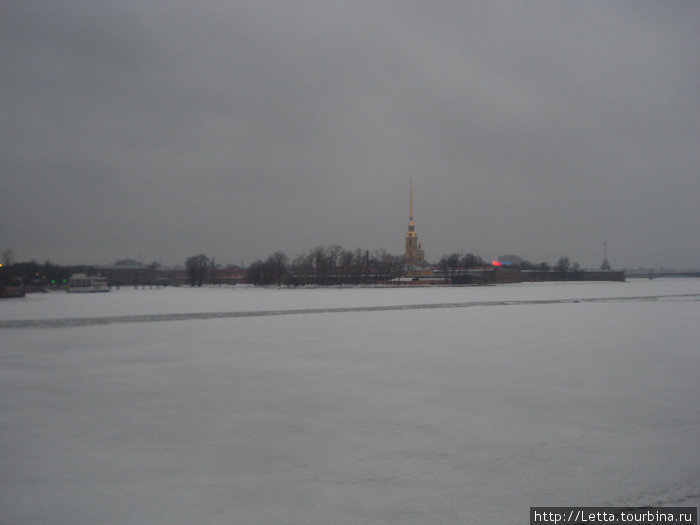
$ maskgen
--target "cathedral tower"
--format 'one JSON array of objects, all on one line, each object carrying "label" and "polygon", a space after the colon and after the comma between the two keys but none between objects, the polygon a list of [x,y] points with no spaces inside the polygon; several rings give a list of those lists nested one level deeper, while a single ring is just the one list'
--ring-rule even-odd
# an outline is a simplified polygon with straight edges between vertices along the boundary
[{"label": "cathedral tower", "polygon": [[417,235],[415,231],[415,225],[413,215],[413,203],[412,180],[410,182],[409,213],[409,217],[408,230],[405,236],[405,247],[404,260],[408,262],[424,262],[424,252],[422,249],[420,244],[417,239]]},{"label": "cathedral tower", "polygon": [[609,262],[608,263],[607,252],[607,241],[604,241],[604,260],[602,264],[601,265],[601,270],[605,271],[609,271],[611,270],[611,266]]}]

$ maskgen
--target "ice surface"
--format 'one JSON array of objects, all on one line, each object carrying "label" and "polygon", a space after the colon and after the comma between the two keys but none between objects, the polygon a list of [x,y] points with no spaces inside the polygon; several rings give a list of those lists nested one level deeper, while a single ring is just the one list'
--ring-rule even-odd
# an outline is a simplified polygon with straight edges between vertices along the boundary
[{"label": "ice surface", "polygon": [[696,505],[700,489],[700,301],[700,279],[662,280],[621,283],[556,283],[470,288],[265,290],[249,289],[197,289],[123,290],[97,295],[44,294],[0,302],[0,320],[71,318],[129,315],[443,303],[658,296],[657,300],[526,304],[436,309],[353,312],[46,328],[0,328],[0,523],[111,524],[484,523],[528,523],[530,505]]},{"label": "ice surface", "polygon": [[78,318],[135,315],[167,314],[320,308],[379,306],[460,302],[580,299],[598,297],[647,296],[661,294],[680,294],[697,292],[700,287],[693,279],[640,280],[621,283],[612,282],[522,283],[509,285],[466,287],[427,287],[351,288],[340,289],[328,288],[287,289],[242,287],[137,289],[126,287],[106,293],[86,294],[67,294],[63,292],[52,292],[44,294],[31,294],[22,300],[0,301],[0,320]]}]

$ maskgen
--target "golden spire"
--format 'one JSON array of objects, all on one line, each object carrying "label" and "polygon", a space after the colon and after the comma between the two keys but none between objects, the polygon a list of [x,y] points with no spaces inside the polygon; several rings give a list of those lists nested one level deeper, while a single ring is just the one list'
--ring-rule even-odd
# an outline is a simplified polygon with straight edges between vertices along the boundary
[{"label": "golden spire", "polygon": [[408,234],[415,237],[415,233],[413,213],[413,203],[412,180],[412,176],[410,179],[410,186],[409,210]]},{"label": "golden spire", "polygon": [[415,231],[415,224],[413,214],[413,203],[412,178],[410,178],[409,193],[409,213],[408,230],[405,236],[406,243],[405,247],[404,260],[416,262],[422,262],[424,259],[423,251],[417,240],[417,235]]}]

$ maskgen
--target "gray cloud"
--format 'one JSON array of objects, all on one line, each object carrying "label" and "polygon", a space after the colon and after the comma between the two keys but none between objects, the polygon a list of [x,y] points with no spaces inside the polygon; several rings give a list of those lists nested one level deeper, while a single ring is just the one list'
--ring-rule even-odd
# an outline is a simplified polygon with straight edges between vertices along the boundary
[{"label": "gray cloud", "polygon": [[127,256],[181,263],[190,254],[204,252],[223,262],[249,261],[281,248],[292,256],[322,243],[402,252],[407,215],[408,178],[414,177],[417,230],[430,259],[452,251],[471,251],[490,258],[507,252],[552,262],[564,254],[590,267],[601,263],[603,239],[608,241],[614,265],[700,266],[699,88],[700,9],[696,3],[522,2],[292,2],[216,3],[122,2],[10,3],[0,8],[2,87],[0,170],[0,246],[12,248],[19,257],[62,262],[106,262]]}]

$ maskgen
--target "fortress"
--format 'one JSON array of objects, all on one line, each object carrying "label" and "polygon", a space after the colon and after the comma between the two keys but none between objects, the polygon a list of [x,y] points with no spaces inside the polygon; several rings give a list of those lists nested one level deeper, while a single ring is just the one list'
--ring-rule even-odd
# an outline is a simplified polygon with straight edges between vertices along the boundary
[{"label": "fortress", "polygon": [[448,277],[445,270],[425,261],[425,254],[416,232],[413,209],[412,179],[409,184],[409,216],[408,227],[405,237],[405,246],[402,262],[402,269],[399,276],[392,280],[398,284],[403,283],[416,285],[447,284],[477,284],[558,281],[625,281],[625,270],[611,270],[607,257],[607,241],[604,245],[605,249],[605,257],[600,271],[592,270],[561,271],[532,269],[523,269],[506,265],[496,265],[465,269],[461,268],[453,273]]}]

